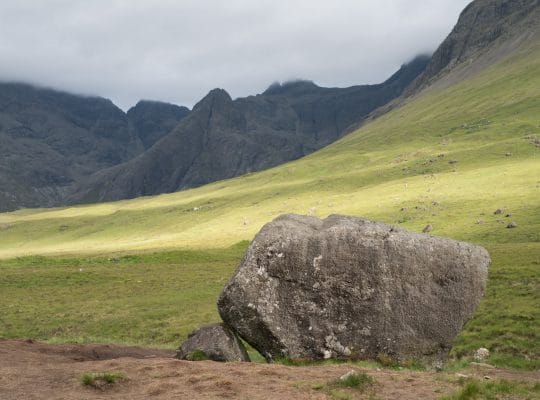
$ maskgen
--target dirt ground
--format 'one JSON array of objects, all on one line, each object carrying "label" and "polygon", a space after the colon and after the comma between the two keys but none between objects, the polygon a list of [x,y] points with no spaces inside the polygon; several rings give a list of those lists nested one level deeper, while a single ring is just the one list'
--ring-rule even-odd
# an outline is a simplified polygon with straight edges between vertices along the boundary
[{"label": "dirt ground", "polygon": [[[436,399],[456,389],[457,374],[445,373],[401,371],[354,368],[348,365],[293,367],[255,363],[218,363],[209,361],[197,362],[180,361],[173,358],[174,352],[170,351],[103,345],[53,345],[30,341],[0,340],[0,400],[33,399],[247,399],[323,399],[332,398],[327,387],[320,387],[352,370],[365,372],[375,380],[373,387],[365,394],[349,389],[349,397],[357,398],[397,399],[401,400]],[[540,381],[540,372],[521,373],[482,367],[474,367],[460,373],[481,378],[485,377]],[[88,372],[123,372],[128,377],[124,381],[97,387],[82,385],[81,376]]]}]

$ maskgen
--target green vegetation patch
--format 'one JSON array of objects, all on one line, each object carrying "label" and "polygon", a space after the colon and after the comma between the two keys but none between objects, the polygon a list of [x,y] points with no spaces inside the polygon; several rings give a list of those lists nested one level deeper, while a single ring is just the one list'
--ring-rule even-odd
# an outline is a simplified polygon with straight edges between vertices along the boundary
[{"label": "green vegetation patch", "polygon": [[81,377],[81,383],[86,386],[91,386],[99,388],[103,387],[105,385],[111,385],[120,381],[126,380],[127,378],[126,374],[122,372],[90,372],[88,373],[84,373]]},{"label": "green vegetation patch", "polygon": [[200,350],[195,350],[187,355],[186,358],[189,361],[202,361],[209,360],[209,358],[207,354],[204,351]]},{"label": "green vegetation patch", "polygon": [[522,400],[529,400],[540,399],[540,384],[536,383],[518,382],[505,380],[483,381],[468,379],[460,381],[462,388],[450,396],[445,396],[440,400],[501,400],[505,399]]},{"label": "green vegetation patch", "polygon": [[361,372],[351,371],[336,379],[326,383],[317,383],[311,386],[311,389],[324,392],[333,399],[344,400],[353,398],[354,395],[367,393],[372,391],[375,383],[374,379],[365,373]]},{"label": "green vegetation patch", "polygon": [[181,251],[132,255],[86,258],[26,257],[0,262],[0,338],[30,338],[52,342],[88,342],[130,344],[173,348],[178,346],[191,330],[205,323],[219,320],[215,303],[221,290],[233,272],[245,249],[246,243],[228,249]]}]

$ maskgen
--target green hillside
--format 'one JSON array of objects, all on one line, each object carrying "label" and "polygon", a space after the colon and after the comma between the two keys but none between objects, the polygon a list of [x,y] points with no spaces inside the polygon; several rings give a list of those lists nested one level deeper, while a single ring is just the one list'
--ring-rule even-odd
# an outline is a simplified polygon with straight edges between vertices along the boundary
[{"label": "green hillside", "polygon": [[[479,243],[490,251],[493,261],[487,295],[474,318],[455,344],[454,355],[467,355],[480,346],[493,349],[492,363],[536,369],[540,353],[540,299],[540,46],[534,44],[508,59],[459,84],[443,89],[433,90],[370,123],[336,143],[305,158],[261,173],[253,174],[183,192],[120,202],[46,210],[26,210],[0,215],[0,258],[6,259],[30,255],[55,255],[52,259],[29,257],[0,261],[0,336],[11,337],[32,336],[50,340],[83,340],[117,341],[172,346],[195,325],[218,319],[213,306],[219,290],[240,257],[245,244],[227,248],[252,237],[264,223],[283,213],[311,213],[321,217],[336,213],[362,216],[420,231],[429,223],[434,227],[432,234]],[[139,314],[142,299],[150,299],[155,287],[178,280],[185,283],[169,287],[171,293],[189,285],[190,278],[201,294],[196,311],[185,311],[186,297],[162,295],[153,300],[153,309],[160,309],[159,317],[149,319],[152,310]],[[107,303],[108,295],[89,303],[99,289],[112,290],[112,283],[100,282],[100,273],[116,274],[115,297]],[[125,326],[97,332],[105,309],[125,322]],[[61,332],[28,326],[34,315],[46,326],[65,322],[74,330]],[[72,278],[74,268],[90,268],[95,279]],[[122,256],[131,253],[149,253],[179,248],[192,251],[139,256]],[[42,299],[42,306],[25,306],[29,292]],[[66,303],[67,312],[46,307],[60,298]],[[502,214],[493,214],[497,208],[505,209]],[[112,263],[106,257],[121,257]],[[518,227],[506,228],[511,221]],[[131,302],[141,292],[143,297]]]}]

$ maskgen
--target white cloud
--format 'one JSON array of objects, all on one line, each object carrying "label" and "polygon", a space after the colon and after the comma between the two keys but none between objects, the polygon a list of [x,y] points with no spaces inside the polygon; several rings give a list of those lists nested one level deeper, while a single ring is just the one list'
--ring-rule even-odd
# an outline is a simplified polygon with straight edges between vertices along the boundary
[{"label": "white cloud", "polygon": [[311,79],[323,86],[344,86],[382,81],[398,68],[400,64],[419,53],[434,50],[450,31],[468,0],[289,0],[285,1],[253,0],[92,0],[1,0],[0,5],[0,79],[31,82],[80,93],[95,94],[110,98],[122,108],[127,108],[141,98],[161,100],[191,106],[214,87],[223,87],[234,97],[250,95],[264,90],[272,81],[299,78]]}]

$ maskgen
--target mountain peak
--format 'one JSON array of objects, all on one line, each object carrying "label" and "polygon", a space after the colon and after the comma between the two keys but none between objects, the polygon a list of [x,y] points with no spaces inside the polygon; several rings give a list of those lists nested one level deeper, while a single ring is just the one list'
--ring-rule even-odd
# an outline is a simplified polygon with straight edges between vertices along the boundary
[{"label": "mountain peak", "polygon": [[232,99],[226,90],[219,88],[215,88],[210,91],[206,96],[195,105],[193,109],[194,111],[202,108],[203,107],[208,107],[213,110],[216,107],[221,107],[227,104],[232,103]]},{"label": "mountain peak", "polygon": [[215,88],[210,91],[205,98],[207,98],[220,99],[228,101],[232,101],[232,99],[226,90],[225,90],[221,88]]},{"label": "mountain peak", "polygon": [[265,95],[300,95],[310,93],[321,88],[312,81],[310,80],[293,80],[281,83],[277,82],[272,83],[263,93]]},{"label": "mountain peak", "polygon": [[160,113],[164,113],[177,114],[180,116],[185,116],[189,111],[188,107],[180,106],[166,102],[151,100],[141,99],[143,100],[138,101],[136,105],[130,108],[127,113],[128,115],[132,115],[135,113],[139,114]]}]

